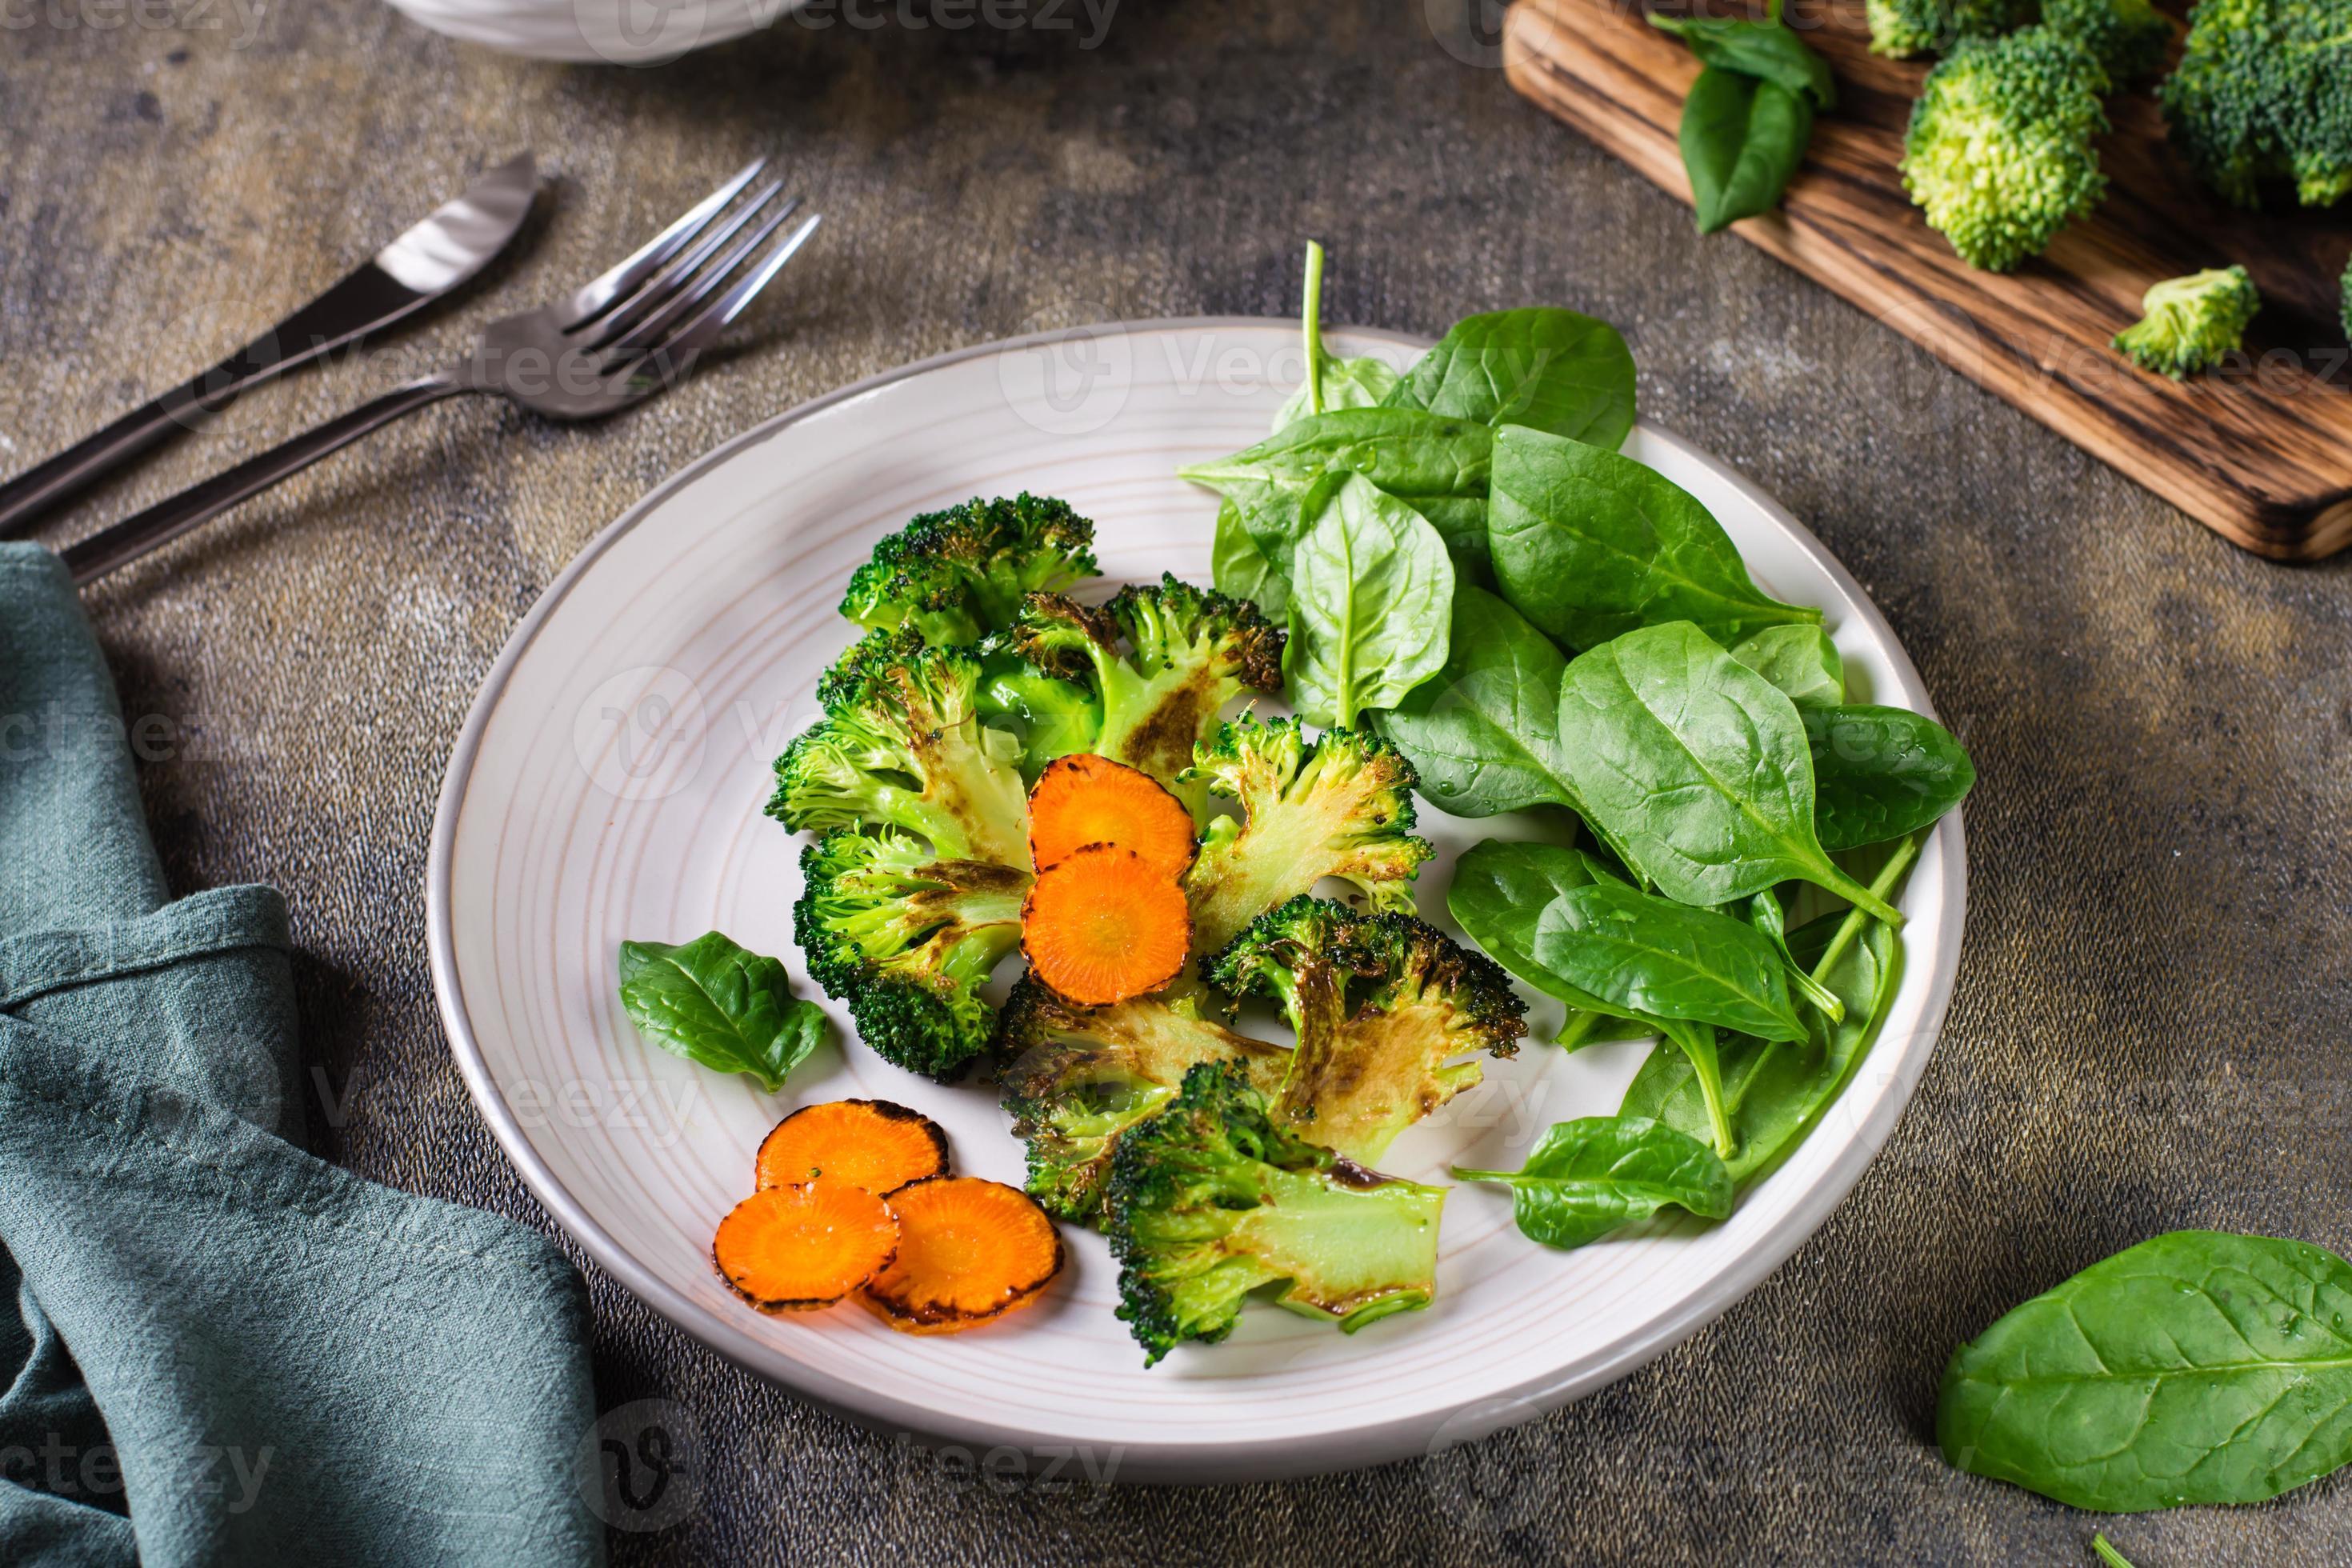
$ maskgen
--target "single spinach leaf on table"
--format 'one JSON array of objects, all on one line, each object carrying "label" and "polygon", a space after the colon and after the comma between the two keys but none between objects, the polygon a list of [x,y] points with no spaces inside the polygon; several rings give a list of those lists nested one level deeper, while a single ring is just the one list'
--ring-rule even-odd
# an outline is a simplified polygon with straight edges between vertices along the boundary
[{"label": "single spinach leaf on table", "polygon": [[2352,1266],[2335,1254],[2296,1240],[2185,1230],[2154,1237],[2095,1265],[2008,1313],[1953,1355],[1939,1392],[1937,1438],[1948,1463],[2084,1509],[2125,1512],[2190,1505],[2261,1502],[2336,1470],[2352,1458]]},{"label": "single spinach leaf on table", "polygon": [[1836,107],[1835,80],[1827,61],[1775,16],[1763,20],[1738,17],[1698,16],[1673,17],[1654,13],[1648,17],[1652,25],[1681,38],[1703,64],[1770,81],[1804,97],[1812,108],[1826,111]]},{"label": "single spinach leaf on table", "polygon": [[1812,763],[1803,724],[1789,698],[1687,622],[1631,631],[1571,660],[1563,683],[1559,735],[1580,809],[1631,866],[1672,900],[1711,907],[1742,901],[1787,879],[1810,881],[1899,926],[1900,911],[1834,865],[1816,837]]},{"label": "single spinach leaf on table", "polygon": [[1260,552],[1234,502],[1222,500],[1213,535],[1212,563],[1213,581],[1219,593],[1254,602],[1266,620],[1280,626],[1287,621],[1289,593],[1287,581]]},{"label": "single spinach leaf on table", "polygon": [[1583,1246],[1628,1223],[1648,1219],[1667,1205],[1675,1205],[1702,1218],[1722,1218],[1730,1213],[1734,1192],[1722,1161],[1706,1145],[1655,1121],[1621,1117],[1583,1119],[1552,1126],[1517,1172],[1454,1168],[1458,1179],[1505,1184],[1512,1189],[1515,1221],[1522,1234],[1541,1244],[1564,1249]]},{"label": "single spinach leaf on table", "polygon": [[1958,740],[1933,720],[1905,709],[1873,705],[1840,705],[1801,710],[1816,780],[1816,829],[1823,847],[1833,853],[1898,837],[1930,825],[1961,802],[1976,781],[1972,762]]},{"label": "single spinach leaf on table", "polygon": [[1812,108],[1807,97],[1777,82],[1712,64],[1702,70],[1686,96],[1678,127],[1679,146],[1692,189],[1696,224],[1702,235],[1717,232],[1734,222],[1772,210],[1802,162],[1812,127]]},{"label": "single spinach leaf on table", "polygon": [[1292,704],[1304,718],[1327,727],[1353,727],[1360,711],[1391,707],[1445,664],[1455,580],[1452,561],[1437,533],[1416,510],[1353,474],[1338,487],[1294,554],[1285,677]]},{"label": "single spinach leaf on table", "polygon": [[1609,323],[1562,308],[1528,308],[1471,316],[1459,321],[1407,374],[1387,398],[1390,406],[1415,408],[1495,426],[1517,426],[1574,438],[1614,451],[1631,430],[1635,417],[1635,367],[1622,336]]},{"label": "single spinach leaf on table", "polygon": [[1536,626],[1574,648],[1589,648],[1641,626],[1686,619],[1727,643],[1775,624],[1818,624],[1820,610],[1779,603],[1758,590],[1727,535],[1697,500],[1639,462],[1585,443],[1507,426],[1494,440],[1488,524],[1493,566],[1501,595]]},{"label": "single spinach leaf on table", "polygon": [[1393,708],[1373,717],[1373,727],[1401,748],[1418,771],[1423,795],[1452,815],[1475,818],[1540,805],[1573,805],[1557,739],[1559,685],[1568,662],[1554,645],[1498,597],[1465,582],[1454,593],[1446,665]]},{"label": "single spinach leaf on table", "polygon": [[[1739,1036],[1721,1042],[1718,1059],[1719,1092],[1727,1107],[1736,1147],[1726,1163],[1733,1182],[1744,1184],[1767,1170],[1801,1140],[1844,1089],[1882,1026],[1900,977],[1900,939],[1882,922],[1871,921],[1858,942],[1846,945],[1821,979],[1844,1004],[1845,1018],[1834,1024],[1818,1014],[1807,1016],[1807,1042],[1798,1046]],[[1654,1118],[1695,1136],[1706,1136],[1711,1129],[1705,1086],[1687,1055],[1664,1044],[1646,1058],[1628,1089],[1619,1113]],[[1789,944],[1801,964],[1817,964],[1843,918],[1832,912],[1791,932]]]},{"label": "single spinach leaf on table", "polygon": [[1801,709],[1843,703],[1845,693],[1843,658],[1828,633],[1818,626],[1790,625],[1768,627],[1729,647],[1731,654],[1784,692]]},{"label": "single spinach leaf on table", "polygon": [[818,1005],[793,996],[783,963],[773,958],[753,953],[715,930],[685,944],[625,942],[619,948],[619,994],[627,1016],[646,1038],[665,1049],[718,1071],[749,1073],[772,1093],[781,1089],[786,1075],[823,1042],[830,1025]]},{"label": "single spinach leaf on table", "polygon": [[1485,425],[1407,407],[1339,409],[1295,421],[1266,439],[1228,457],[1179,469],[1180,477],[1205,485],[1235,503],[1255,542],[1277,573],[1291,576],[1293,551],[1339,482],[1358,474],[1421,513],[1475,574],[1485,572],[1486,501],[1494,435]]}]

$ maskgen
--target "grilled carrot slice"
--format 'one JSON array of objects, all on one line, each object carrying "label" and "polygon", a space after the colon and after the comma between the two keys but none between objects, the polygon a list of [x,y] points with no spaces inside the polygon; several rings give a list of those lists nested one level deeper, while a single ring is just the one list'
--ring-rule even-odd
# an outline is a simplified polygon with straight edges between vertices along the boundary
[{"label": "grilled carrot slice", "polygon": [[1072,1002],[1092,1005],[1109,1005],[1155,990],[1173,978],[1182,966],[1190,945],[1191,923],[1187,900],[1176,880],[1129,849],[1111,845],[1092,845],[1076,850],[1038,875],[1024,900],[1022,941],[1032,968],[1041,981]]},{"label": "grilled carrot slice", "polygon": [[816,1310],[835,1303],[891,1265],[900,1242],[900,1227],[893,1211],[882,1198],[847,1183],[828,1181],[767,1187],[738,1205],[719,1224],[713,1243],[713,1259],[721,1277],[751,1305],[766,1312]]},{"label": "grilled carrot slice", "polygon": [[1114,844],[1131,850],[1168,877],[1181,877],[1192,862],[1196,848],[1193,822],[1189,810],[1155,779],[1139,769],[1087,752],[1063,756],[1047,764],[1030,795],[1030,833],[1033,859],[1038,870],[1049,868],[1088,844]]},{"label": "grilled carrot slice", "polygon": [[897,1258],[866,1285],[860,1299],[898,1331],[924,1334],[961,1331],[1031,1304],[1063,1267],[1066,1253],[1054,1223],[1030,1197],[1013,1187],[981,1178],[936,1176],[919,1181],[888,1194],[889,1206],[899,1216],[900,1240]]},{"label": "grilled carrot slice", "polygon": [[843,1183],[879,1194],[927,1176],[946,1173],[950,1161],[944,1131],[927,1117],[896,1103],[877,1100],[850,1100],[804,1106],[785,1116],[763,1140],[755,1161],[756,1184],[761,1189],[820,1180]]}]

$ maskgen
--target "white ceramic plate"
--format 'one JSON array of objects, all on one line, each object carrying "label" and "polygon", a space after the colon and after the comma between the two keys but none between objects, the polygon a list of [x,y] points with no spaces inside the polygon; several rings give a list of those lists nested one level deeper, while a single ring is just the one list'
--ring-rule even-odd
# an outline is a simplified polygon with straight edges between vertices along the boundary
[{"label": "white ceramic plate", "polygon": [[[1123,1479],[1232,1480],[1335,1469],[1431,1451],[1601,1387],[1686,1337],[1754,1286],[1824,1220],[1884,1142],[1923,1070],[1950,994],[1964,913],[1964,844],[1957,814],[1937,828],[1905,889],[1906,967],[1884,1034],[1829,1119],[1723,1223],[1658,1222],[1570,1254],[1538,1248],[1513,1231],[1505,1191],[1463,1186],[1446,1205],[1438,1302],[1349,1335],[1257,1303],[1225,1344],[1183,1348],[1152,1371],[1113,1315],[1115,1274],[1099,1237],[1068,1229],[1072,1265],[1045,1302],[998,1325],[954,1337],[903,1337],[855,1307],[774,1319],[745,1308],[713,1274],[707,1249],[717,1220],[751,1188],[755,1146],[791,1105],[857,1095],[908,1102],[949,1130],[957,1171],[1019,1183],[1024,1160],[987,1085],[934,1086],[851,1043],[804,1064],[780,1098],[691,1066],[640,1041],[615,1000],[615,946],[625,938],[682,941],[714,927],[803,973],[791,931],[800,839],[761,815],[773,754],[814,715],[813,682],[853,636],[834,610],[846,576],[881,534],[924,510],[1023,489],[1065,497],[1094,521],[1107,580],[1208,575],[1214,500],[1171,477],[1177,467],[1258,439],[1299,374],[1296,329],[1283,322],[1152,322],[978,347],[889,374],[781,416],[681,472],[601,534],[535,605],[499,659],[460,735],[436,816],[427,887],[433,977],[457,1061],[490,1126],[547,1208],[612,1273],[708,1345],[823,1404],[882,1427],[978,1447],[1080,1451]],[[1707,503],[1770,592],[1822,607],[1860,693],[1927,710],[1919,677],[1857,584],[1790,516],[1694,447],[1645,426],[1627,448]],[[1612,1111],[1646,1046],[1604,1046],[1570,1056],[1533,1042],[1434,1121],[1411,1130],[1381,1163],[1402,1176],[1442,1180],[1448,1162],[1507,1165],[1552,1121]],[[1531,831],[1511,817],[1469,822],[1425,809],[1422,827],[1440,849],[1419,883],[1423,913],[1441,921],[1453,857],[1484,837]],[[1410,362],[1422,345],[1384,335],[1338,333],[1339,351]],[[1539,1002],[1529,1018],[1539,1036],[1559,1017]]]}]

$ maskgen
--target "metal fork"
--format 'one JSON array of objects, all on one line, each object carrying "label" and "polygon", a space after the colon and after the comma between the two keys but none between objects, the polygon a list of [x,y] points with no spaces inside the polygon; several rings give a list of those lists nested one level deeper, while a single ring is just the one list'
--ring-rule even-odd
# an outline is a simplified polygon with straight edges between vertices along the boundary
[{"label": "metal fork", "polygon": [[64,550],[60,554],[76,584],[82,584],[173,539],[357,439],[431,404],[464,393],[496,393],[537,414],[566,422],[598,418],[628,407],[690,374],[696,359],[749,305],[808,239],[820,219],[813,214],[755,261],[752,257],[803,203],[795,196],[772,207],[782,186],[772,181],[736,205],[766,164],[755,160],[619,265],[553,304],[491,322],[465,359],[401,386]]}]

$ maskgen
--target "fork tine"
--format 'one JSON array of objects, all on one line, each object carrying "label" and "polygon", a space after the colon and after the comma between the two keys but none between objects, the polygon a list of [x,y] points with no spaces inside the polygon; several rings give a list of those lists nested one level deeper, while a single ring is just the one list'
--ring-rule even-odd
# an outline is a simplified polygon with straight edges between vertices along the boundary
[{"label": "fork tine", "polygon": [[688,363],[741,314],[813,235],[821,222],[821,215],[813,214],[752,269],[639,360],[639,364],[657,357],[667,362],[664,368]]},{"label": "fork tine", "polygon": [[656,311],[608,349],[605,364],[615,367],[640,360],[651,349],[672,339],[680,322],[694,313],[698,307],[726,286],[730,277],[751,257],[800,205],[796,200],[772,215],[709,267],[689,287],[679,289]]},{"label": "fork tine", "polygon": [[635,287],[691,240],[757,176],[768,163],[765,155],[755,159],[627,258],[585,286],[555,308],[563,326],[572,329],[586,323]]},{"label": "fork tine", "polygon": [[[698,271],[767,206],[782,189],[782,182],[772,182],[687,250],[667,265],[635,293],[587,326],[587,340],[580,345],[583,350],[594,352],[623,338],[687,288]],[[800,207],[802,198],[794,196],[769,217],[763,234]]]}]

